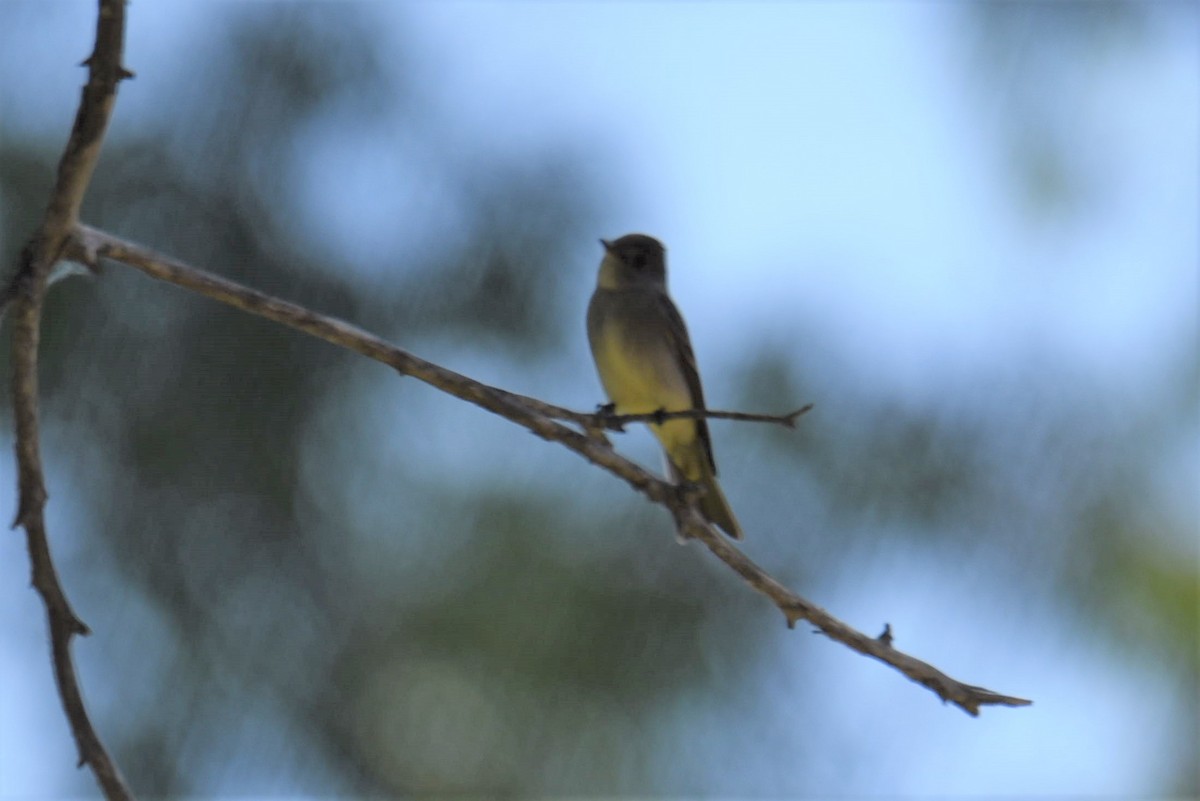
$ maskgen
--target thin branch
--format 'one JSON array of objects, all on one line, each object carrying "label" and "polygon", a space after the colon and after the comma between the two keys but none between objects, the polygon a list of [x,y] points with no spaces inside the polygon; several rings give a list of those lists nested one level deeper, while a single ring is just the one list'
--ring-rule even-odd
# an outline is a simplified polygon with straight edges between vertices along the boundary
[{"label": "thin branch", "polygon": [[626,424],[639,422],[661,424],[668,420],[683,419],[718,419],[736,421],[774,423],[793,430],[796,426],[796,420],[813,408],[813,404],[807,404],[802,407],[781,415],[698,409],[671,411],[659,410],[655,412],[635,414],[614,414],[608,406],[602,408],[591,416],[591,426],[619,432],[623,431]]},{"label": "thin branch", "polygon": [[98,161],[101,147],[115,101],[118,81],[134,76],[122,64],[125,29],[125,0],[100,0],[96,40],[92,54],[82,63],[89,68],[89,78],[82,90],[81,100],[69,139],[58,167],[55,186],[43,222],[42,231],[48,235],[47,246],[55,260],[72,227],[78,220],[80,207]]},{"label": "thin branch", "polygon": [[[1032,702],[956,681],[932,666],[891,647],[890,630],[876,639],[863,634],[783,586],[720,534],[697,511],[693,491],[664,482],[616,453],[604,440],[578,432],[555,421],[562,418],[585,425],[596,415],[574,412],[483,384],[420,358],[354,326],[208,273],[92,228],[78,226],[69,255],[93,265],[102,257],[125,263],[152,276],[301,331],[376,360],[458,398],[506,417],[545,439],[558,442],[626,481],[650,500],[669,508],[683,534],[698,540],[782,611],[790,627],[800,620],[808,621],[824,634],[858,652],[885,663],[973,716],[985,705],[1024,706]],[[692,412],[681,415],[709,416],[709,412]]]},{"label": "thin branch", "polygon": [[[153,277],[191,290],[231,306],[275,321],[388,365],[405,375],[412,376],[443,391],[519,422],[535,419],[550,423],[565,412],[582,421],[590,420],[593,415],[574,412],[524,396],[479,383],[453,371],[419,358],[360,328],[201,270],[85,225],[79,225],[65,255],[94,267],[101,256],[134,267]],[[562,428],[575,437],[577,432]]]},{"label": "thin branch", "polygon": [[32,582],[47,610],[54,672],[59,694],[79,751],[79,765],[89,765],[107,799],[132,799],[132,794],[92,725],[83,700],[70,649],[73,635],[88,634],[88,628],[72,610],[54,568],[45,526],[44,512],[47,496],[40,457],[38,394],[38,357],[43,303],[49,270],[58,261],[78,219],[79,210],[99,156],[100,148],[115,100],[117,83],[130,74],[121,66],[125,23],[125,0],[100,0],[95,47],[86,62],[90,72],[69,139],[58,167],[54,189],[40,226],[23,250],[13,279],[0,293],[0,310],[12,302],[12,385],[19,500],[14,525],[25,529],[31,564]]},{"label": "thin branch", "polygon": [[810,623],[822,633],[854,650],[891,666],[913,681],[934,692],[945,702],[954,704],[973,716],[977,716],[981,707],[987,705],[998,705],[1014,707],[1031,705],[1031,700],[1001,694],[984,688],[959,682],[931,665],[891,647],[893,635],[889,624],[879,637],[871,637],[856,630],[782,585],[720,534],[691,507],[683,514],[677,513],[677,519],[686,535],[699,539],[705,546],[743,578],[753,588],[770,599],[783,613],[790,629],[801,619]]}]

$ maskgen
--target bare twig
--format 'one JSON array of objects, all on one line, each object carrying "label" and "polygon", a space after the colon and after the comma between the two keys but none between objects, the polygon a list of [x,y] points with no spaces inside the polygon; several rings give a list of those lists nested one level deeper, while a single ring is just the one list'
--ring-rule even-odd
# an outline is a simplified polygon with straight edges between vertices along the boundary
[{"label": "bare twig", "polygon": [[806,405],[790,412],[780,415],[697,409],[671,411],[659,410],[655,412],[636,414],[615,414],[605,407],[591,415],[591,424],[595,429],[603,428],[614,431],[623,431],[626,424],[640,422],[659,424],[669,420],[682,419],[717,419],[747,422],[761,422],[778,424],[788,428],[795,428],[797,419],[812,409],[812,403]]},{"label": "bare twig", "polygon": [[46,606],[56,684],[79,751],[79,765],[89,765],[107,799],[131,799],[132,795],[88,718],[70,650],[72,637],[89,631],[72,609],[61,586],[51,556],[43,515],[47,496],[40,458],[37,369],[42,309],[49,269],[58,261],[78,219],[80,206],[93,173],[114,103],[118,81],[130,75],[122,66],[126,0],[100,0],[95,47],[85,63],[90,70],[71,133],[58,167],[55,186],[40,227],[23,250],[13,280],[0,294],[0,304],[13,303],[12,383],[19,493],[18,508],[14,525],[25,529],[31,563],[32,583]]},{"label": "bare twig", "polygon": [[783,613],[790,629],[798,620],[805,620],[817,627],[820,632],[860,653],[874,658],[891,666],[913,681],[931,690],[945,702],[954,704],[973,716],[977,716],[982,705],[1025,706],[1032,704],[1031,700],[1005,695],[955,680],[931,665],[890,647],[893,637],[890,624],[879,637],[871,637],[860,632],[783,586],[720,534],[691,507],[677,516],[686,535],[696,538],[755,589],[770,599]]},{"label": "bare twig", "polygon": [[[68,255],[94,265],[100,256],[130,265],[157,279],[167,281],[369,357],[450,394],[501,415],[545,439],[558,442],[619,477],[653,501],[669,508],[684,534],[698,540],[783,612],[790,627],[804,619],[830,638],[888,665],[974,716],[985,705],[1023,706],[1032,702],[956,681],[932,666],[891,647],[890,637],[874,638],[861,633],[783,586],[720,534],[700,515],[688,490],[662,481],[615,452],[605,441],[577,432],[555,421],[564,419],[586,426],[596,415],[579,413],[492,387],[424,360],[354,326],[197,269],[95,229],[79,225]],[[712,413],[692,411],[680,416],[707,416]],[[792,413],[793,420],[803,409]]]}]

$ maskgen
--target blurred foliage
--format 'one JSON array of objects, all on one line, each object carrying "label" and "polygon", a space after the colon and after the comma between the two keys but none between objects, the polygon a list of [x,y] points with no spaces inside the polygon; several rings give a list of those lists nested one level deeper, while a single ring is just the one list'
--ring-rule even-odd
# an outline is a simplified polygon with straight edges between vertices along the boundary
[{"label": "blurred foliage", "polygon": [[[103,728],[132,784],[144,797],[299,791],[312,795],[670,793],[662,767],[674,761],[676,704],[755,680],[755,655],[782,630],[759,601],[693,549],[662,548],[667,517],[518,431],[491,435],[485,415],[428,392],[336,349],[113,266],[97,281],[70,280],[54,289],[47,310],[43,364],[48,459],[76,495],[53,489],[55,503],[79,504],[78,552],[62,564],[72,596],[95,628],[112,633],[95,694]],[[346,4],[226,6],[211,24],[220,38],[185,55],[172,112],[110,139],[84,212],[87,221],[264,290],[373,329],[402,343],[449,343],[452,356],[532,371],[560,365],[566,336],[582,337],[566,269],[577,242],[592,242],[600,200],[568,146],[545,145],[507,154],[454,134],[417,87],[397,79],[367,6]],[[1193,400],[1165,417],[1115,421],[1089,390],[1030,353],[1029,369],[978,387],[967,374],[936,402],[886,394],[828,350],[764,352],[739,375],[743,408],[770,409],[817,401],[795,437],[757,428],[745,435],[761,458],[755,470],[727,478],[762,537],[765,561],[801,550],[806,580],[828,573],[839,552],[880,525],[955,565],[1010,572],[1026,590],[1050,592],[1117,647],[1129,640],[1179,682],[1181,739],[1195,744],[1197,652],[1195,567],[1174,553],[1190,521],[1147,514],[1148,482],[1164,441],[1187,433],[1196,395],[1195,342],[1170,384],[1146,390]],[[295,186],[316,129],[333,138],[397,123],[396,154],[447,203],[444,229],[413,231],[400,220],[375,274],[338,261]],[[1035,28],[1047,48],[1079,35],[1082,46],[1138,29],[1138,5],[977,3],[982,61],[1013,52],[1005,36],[1027,36],[1024,14],[1050,15],[1057,23]],[[58,140],[0,137],[3,260],[8,264],[45,205]],[[1020,156],[1022,142],[1044,142],[1033,101],[1012,140],[1025,174],[1053,175],[1071,169],[1061,148]],[[803,521],[784,520],[763,477],[787,473],[814,504]],[[1061,199],[1074,178],[1042,178],[1030,184]],[[511,479],[546,464],[536,485]],[[1177,792],[1197,791],[1182,765]],[[334,203],[343,187],[333,180],[320,191]],[[417,235],[436,247],[405,247]]]},{"label": "blurred foliage", "polygon": [[[309,431],[321,414],[353,415],[354,392],[393,393],[397,378],[292,331],[151,282],[124,268],[108,267],[99,281],[69,281],[55,289],[47,307],[43,374],[50,459],[63,459],[81,490],[87,528],[71,582],[91,621],[124,614],[120,647],[106,669],[113,677],[150,673],[151,681],[112,688],[122,723],[105,727],[133,786],[147,797],[176,797],[279,773],[289,751],[320,767],[307,792],[363,794],[458,791],[530,792],[620,785],[636,732],[650,726],[663,700],[710,680],[704,631],[739,650],[752,649],[754,634],[713,610],[725,599],[697,579],[696,561],[671,558],[631,572],[628,561],[645,558],[636,540],[619,540],[603,563],[584,563],[566,551],[571,535],[602,538],[615,522],[611,515],[583,519],[572,512],[569,492],[539,499],[489,495],[485,488],[427,486],[417,462],[402,466],[386,494],[363,499],[383,530],[354,530],[365,513],[325,516],[309,489],[356,481],[362,465],[308,457]],[[413,341],[457,330],[461,346],[496,359],[546,357],[559,347],[563,265],[571,243],[590,240],[588,195],[563,152],[517,153],[482,170],[454,150],[409,153],[456,191],[452,226],[422,264],[405,251],[399,225],[392,270],[369,285],[339,265],[313,259],[288,186],[306,133],[317,123],[336,130],[395,113],[412,113],[436,142],[438,122],[409,89],[380,71],[379,38],[361,5],[227,7],[226,40],[178,68],[189,81],[171,115],[110,140],[83,214],[90,222],[288,299]],[[57,153],[37,143],[4,137],[0,178],[16,212],[5,217],[6,263],[37,218]],[[415,601],[390,589],[402,581],[378,562],[367,579],[355,541],[402,540],[410,556],[451,527],[463,546],[429,561],[442,586]],[[394,449],[440,425],[437,419],[378,421],[383,430],[360,430],[356,447]],[[245,772],[216,758],[236,744],[278,757]],[[584,740],[591,757],[582,770],[570,766]]]},{"label": "blurred foliage", "polygon": [[1084,95],[1089,77],[1105,67],[1115,53],[1125,49],[1152,46],[1151,20],[1160,10],[1151,3],[1102,0],[1095,2],[1044,2],[1037,0],[973,3],[961,15],[976,67],[964,73],[981,108],[980,121],[987,130],[999,130],[1018,205],[1033,220],[1072,218],[1104,191],[1105,159],[1110,155],[1097,144],[1097,113],[1104,111],[1091,106]]}]

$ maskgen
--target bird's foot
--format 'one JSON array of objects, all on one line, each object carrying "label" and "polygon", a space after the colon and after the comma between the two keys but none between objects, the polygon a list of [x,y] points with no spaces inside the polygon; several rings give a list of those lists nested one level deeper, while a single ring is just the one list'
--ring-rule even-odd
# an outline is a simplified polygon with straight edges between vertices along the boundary
[{"label": "bird's foot", "polygon": [[598,404],[593,416],[596,422],[596,428],[605,429],[620,433],[624,433],[624,427],[620,422],[615,419],[616,415],[616,410],[615,403]]}]

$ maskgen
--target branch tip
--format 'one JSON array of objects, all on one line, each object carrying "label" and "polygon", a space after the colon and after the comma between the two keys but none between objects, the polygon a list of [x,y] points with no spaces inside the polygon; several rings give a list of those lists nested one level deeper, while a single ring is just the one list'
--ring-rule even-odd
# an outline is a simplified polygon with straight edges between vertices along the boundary
[{"label": "branch tip", "polygon": [[795,428],[797,419],[810,411],[814,406],[811,402],[783,416],[786,425],[790,428]]}]

